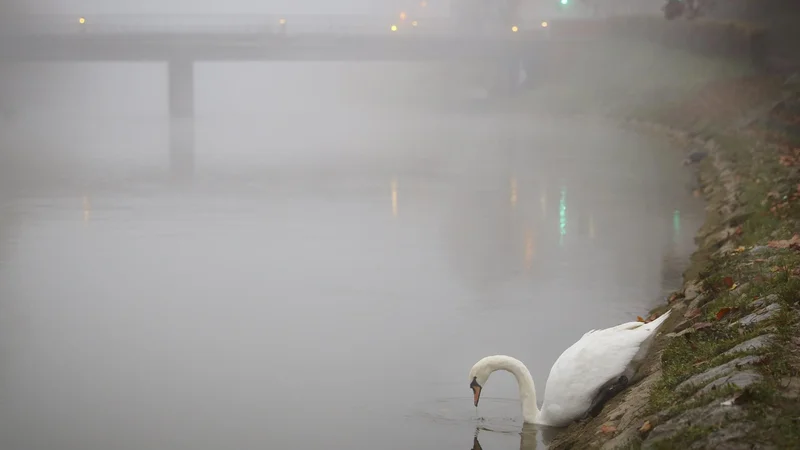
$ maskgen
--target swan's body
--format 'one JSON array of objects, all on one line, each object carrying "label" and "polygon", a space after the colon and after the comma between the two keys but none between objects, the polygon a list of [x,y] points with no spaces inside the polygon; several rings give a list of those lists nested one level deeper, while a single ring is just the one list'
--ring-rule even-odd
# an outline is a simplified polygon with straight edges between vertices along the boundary
[{"label": "swan's body", "polygon": [[556,427],[562,427],[583,416],[597,405],[603,396],[612,395],[630,380],[644,357],[657,330],[669,315],[669,311],[652,322],[631,322],[600,330],[592,330],[584,334],[581,339],[564,351],[553,365],[548,376],[542,409],[538,409],[534,383],[529,371],[522,362],[509,356],[497,355],[484,358],[474,365],[470,373],[471,386],[475,395],[475,405],[477,406],[481,391],[491,373],[497,370],[505,370],[513,374],[518,382],[524,422]]}]

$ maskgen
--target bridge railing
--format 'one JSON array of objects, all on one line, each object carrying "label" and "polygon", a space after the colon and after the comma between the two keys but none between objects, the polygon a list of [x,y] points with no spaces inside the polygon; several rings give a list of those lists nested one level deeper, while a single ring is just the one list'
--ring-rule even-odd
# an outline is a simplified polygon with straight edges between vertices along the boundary
[{"label": "bridge railing", "polygon": [[356,15],[341,14],[337,15],[281,14],[257,15],[187,15],[183,14],[163,15],[42,15],[8,16],[0,18],[0,32],[6,34],[66,34],[89,33],[97,34],[212,33],[257,34],[271,33],[302,34],[308,33],[353,34],[384,34],[388,32],[407,33],[447,33],[454,28],[451,20],[444,17],[406,17],[402,19],[396,16]]},{"label": "bridge railing", "polygon": [[[449,17],[426,15],[409,15],[404,18],[397,16],[354,14],[257,14],[253,15],[235,14],[196,15],[178,14],[151,15],[147,14],[79,15],[7,15],[0,17],[0,34],[33,35],[69,35],[92,34],[96,35],[175,34],[189,34],[193,33],[212,34],[262,35],[269,34],[301,35],[306,34],[349,35],[384,35],[391,32],[403,35],[467,33],[485,35],[506,34],[512,31],[507,26],[494,23],[488,19],[484,22],[469,25],[465,28]],[[540,22],[519,25],[519,32],[539,30]]]}]

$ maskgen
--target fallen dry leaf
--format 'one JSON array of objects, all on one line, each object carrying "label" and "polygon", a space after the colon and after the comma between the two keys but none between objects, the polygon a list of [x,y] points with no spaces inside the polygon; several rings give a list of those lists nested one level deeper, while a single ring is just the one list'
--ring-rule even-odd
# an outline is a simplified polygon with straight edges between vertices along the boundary
[{"label": "fallen dry leaf", "polygon": [[601,428],[601,433],[605,434],[612,433],[616,431],[616,427],[611,425],[602,425]]},{"label": "fallen dry leaf", "polygon": [[738,286],[738,283],[734,283],[729,289],[731,291],[735,290]]},{"label": "fallen dry leaf", "polygon": [[694,308],[696,309],[691,309],[687,311],[684,315],[685,318],[690,319],[698,317],[702,314],[702,311],[698,308]]},{"label": "fallen dry leaf", "polygon": [[693,328],[696,330],[700,330],[712,327],[712,324],[707,322],[698,322],[693,325]]},{"label": "fallen dry leaf", "polygon": [[732,308],[728,307],[723,307],[717,312],[716,316],[715,316],[717,320],[721,320],[723,318],[729,313],[731,312]]},{"label": "fallen dry leaf", "polygon": [[645,433],[651,430],[652,428],[652,424],[649,422],[651,421],[645,421],[643,425],[640,427],[639,431],[643,433]]},{"label": "fallen dry leaf", "polygon": [[644,320],[641,316],[637,316],[637,321],[640,322],[645,322],[645,318]]},{"label": "fallen dry leaf", "polygon": [[731,288],[734,284],[734,280],[729,276],[725,277],[724,276],[723,282],[726,287]]}]

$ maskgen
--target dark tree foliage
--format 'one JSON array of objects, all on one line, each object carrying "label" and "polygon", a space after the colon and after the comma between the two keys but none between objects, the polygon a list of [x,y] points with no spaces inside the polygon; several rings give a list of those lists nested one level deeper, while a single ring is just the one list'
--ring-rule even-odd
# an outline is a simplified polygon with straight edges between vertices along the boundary
[{"label": "dark tree foliage", "polygon": [[671,20],[679,18],[692,19],[704,15],[713,9],[714,5],[714,0],[667,0],[667,1],[663,8],[664,16],[667,20]]}]

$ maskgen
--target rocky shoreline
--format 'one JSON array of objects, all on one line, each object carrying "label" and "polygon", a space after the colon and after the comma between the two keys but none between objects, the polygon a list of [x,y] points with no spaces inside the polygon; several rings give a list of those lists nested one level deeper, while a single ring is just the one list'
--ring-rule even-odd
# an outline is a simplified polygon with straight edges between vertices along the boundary
[{"label": "rocky shoreline", "polygon": [[[776,82],[775,77],[762,78],[763,89],[712,117],[702,109],[674,115],[684,121],[682,125],[662,119],[671,115],[662,113],[658,121],[630,120],[633,125],[666,132],[688,150],[687,164],[697,165],[699,180],[697,193],[707,199],[707,221],[697,236],[698,248],[684,277],[684,287],[671,295],[655,312],[673,308],[673,314],[664,327],[632,387],[614,398],[595,419],[572,425],[549,445],[549,449],[708,449],[771,449],[800,448],[800,277],[800,126],[800,86],[795,75]],[[689,130],[683,124],[712,123],[702,129]],[[760,86],[750,78],[741,82]]]}]

